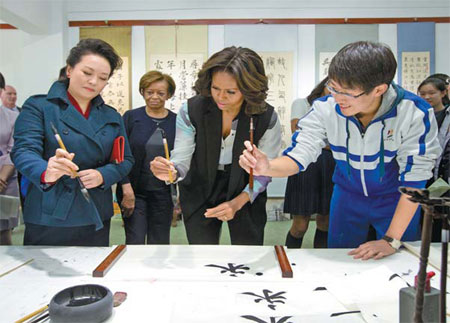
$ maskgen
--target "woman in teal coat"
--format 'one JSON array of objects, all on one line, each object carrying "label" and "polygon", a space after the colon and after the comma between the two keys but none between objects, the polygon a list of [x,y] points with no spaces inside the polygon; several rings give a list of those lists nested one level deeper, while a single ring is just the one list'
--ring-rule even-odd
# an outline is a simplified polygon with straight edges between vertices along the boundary
[{"label": "woman in teal coat", "polygon": [[[111,107],[105,104],[100,94],[116,68],[121,67],[121,59],[110,45],[98,39],[86,39],[80,41],[77,46],[71,49],[67,62],[67,80],[55,82],[51,87],[47,95],[36,95],[31,97],[24,103],[22,113],[16,121],[14,137],[15,144],[11,154],[14,163],[19,172],[30,181],[26,196],[23,210],[25,225],[24,245],[74,245],[109,246],[110,219],[113,215],[112,186],[129,173],[134,161],[126,137],[121,116]],[[114,139],[120,136],[125,136],[125,152],[124,160],[118,164],[110,162]],[[89,200],[83,196],[78,180],[73,177],[74,171],[78,173],[79,178],[89,193]],[[56,129],[69,152],[59,148],[52,126]]]}]

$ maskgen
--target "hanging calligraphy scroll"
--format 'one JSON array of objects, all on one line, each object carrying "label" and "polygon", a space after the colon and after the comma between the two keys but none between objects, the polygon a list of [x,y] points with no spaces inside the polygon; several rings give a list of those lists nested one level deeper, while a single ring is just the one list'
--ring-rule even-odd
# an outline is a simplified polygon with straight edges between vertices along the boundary
[{"label": "hanging calligraphy scroll", "polygon": [[204,54],[179,54],[175,56],[174,54],[158,54],[156,55],[150,55],[150,70],[156,70],[169,75],[173,78],[176,84],[176,90],[175,94],[166,104],[166,108],[167,108],[174,112],[178,112],[184,102],[189,98],[195,95],[195,91],[192,88],[197,78],[198,71],[201,69],[204,59]]},{"label": "hanging calligraphy scroll", "polygon": [[263,52],[259,54],[263,60],[266,74],[268,78],[269,87],[268,96],[266,101],[276,109],[281,123],[282,135],[282,149],[290,146],[291,142],[290,117],[290,106],[292,102],[293,78],[293,54],[290,52]]},{"label": "hanging calligraphy scroll", "polygon": [[418,87],[423,80],[429,76],[430,72],[430,54],[429,50],[424,52],[402,52],[402,87],[405,89],[414,93],[418,93],[417,92]]},{"label": "hanging calligraphy scroll", "polygon": [[122,67],[114,72],[112,76],[108,81],[108,83],[101,93],[101,95],[105,103],[113,107],[122,115],[128,110],[130,109],[129,77],[128,57],[121,57],[123,61]]},{"label": "hanging calligraphy scroll", "polygon": [[328,76],[328,72],[329,66],[333,57],[336,55],[336,52],[320,52],[319,55],[319,78],[318,82],[319,82],[323,79]]}]

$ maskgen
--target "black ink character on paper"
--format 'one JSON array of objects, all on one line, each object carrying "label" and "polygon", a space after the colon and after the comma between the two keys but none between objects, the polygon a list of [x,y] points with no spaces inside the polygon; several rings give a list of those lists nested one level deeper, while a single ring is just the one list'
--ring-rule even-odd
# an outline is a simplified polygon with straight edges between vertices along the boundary
[{"label": "black ink character on paper", "polygon": [[274,68],[275,64],[275,58],[273,57],[267,57],[266,60],[266,68],[269,69]]},{"label": "black ink character on paper", "polygon": [[277,61],[279,66],[280,64],[283,68],[285,70],[287,69],[285,63],[286,65],[286,61],[285,58],[279,57]]},{"label": "black ink character on paper", "polygon": [[160,70],[164,69],[163,68],[162,64],[163,62],[164,61],[158,60],[153,64],[155,65],[155,69]]},{"label": "black ink character on paper", "polygon": [[279,317],[270,317],[269,320],[265,320],[252,315],[243,315],[241,317],[254,322],[263,323],[292,323],[292,321],[287,321],[293,316],[286,316],[278,318]]},{"label": "black ink character on paper", "polygon": [[190,67],[193,68],[195,71],[199,66],[199,64],[197,60],[195,59],[191,62]]},{"label": "black ink character on paper", "polygon": [[241,293],[245,295],[253,296],[255,297],[254,302],[258,303],[262,301],[266,301],[268,303],[268,307],[273,310],[275,310],[277,305],[277,303],[285,304],[286,297],[283,296],[286,292],[283,291],[275,293],[267,289],[263,289],[263,295],[259,295],[251,292],[247,292]]},{"label": "black ink character on paper", "polygon": [[168,60],[167,63],[167,67],[171,70],[175,67],[175,63],[174,60]]},{"label": "black ink character on paper", "polygon": [[233,277],[237,277],[237,274],[244,274],[247,269],[247,272],[250,268],[242,264],[238,265],[234,265],[234,263],[228,263],[228,266],[224,266],[212,264],[204,265],[207,267],[213,267],[222,269],[221,272],[222,274],[227,273],[228,273]]}]

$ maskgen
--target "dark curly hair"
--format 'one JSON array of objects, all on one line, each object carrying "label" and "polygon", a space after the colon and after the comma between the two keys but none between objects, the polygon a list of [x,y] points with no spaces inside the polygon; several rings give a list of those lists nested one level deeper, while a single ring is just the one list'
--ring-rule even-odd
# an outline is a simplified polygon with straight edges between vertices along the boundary
[{"label": "dark curly hair", "polygon": [[[70,50],[69,55],[66,60],[67,66],[73,67],[80,62],[83,56],[90,54],[98,55],[106,59],[109,63],[111,70],[109,78],[113,75],[114,71],[122,66],[122,60],[112,46],[103,40],[89,38],[80,40],[78,44]],[[59,81],[68,82],[67,76],[60,74]]]},{"label": "dark curly hair", "polygon": [[250,49],[246,48],[232,46],[226,48],[221,51],[214,54],[204,63],[198,74],[198,78],[194,86],[196,93],[206,97],[211,97],[211,89],[212,77],[215,72],[223,71],[232,75],[236,80],[238,87],[244,98],[245,112],[249,115],[263,113],[267,109],[265,100],[267,96],[268,86],[268,79],[265,74],[264,64],[261,58],[257,53]]}]

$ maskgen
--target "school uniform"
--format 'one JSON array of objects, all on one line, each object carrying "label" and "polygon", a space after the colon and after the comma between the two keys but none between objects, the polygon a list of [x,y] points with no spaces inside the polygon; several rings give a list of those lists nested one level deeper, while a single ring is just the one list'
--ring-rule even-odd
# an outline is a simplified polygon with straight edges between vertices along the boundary
[{"label": "school uniform", "polygon": [[[382,97],[381,106],[371,122],[364,130],[355,116],[347,117],[343,115],[338,105],[332,96],[326,96],[315,101],[310,111],[298,123],[298,129],[293,136],[293,144],[282,153],[291,158],[298,164],[300,171],[306,169],[310,163],[315,161],[328,140],[336,165],[333,177],[334,187],[331,204],[328,247],[354,248],[366,241],[369,225],[374,227],[379,239],[385,234],[390,224],[400,197],[398,190],[400,186],[423,188],[427,180],[431,177],[434,163],[441,150],[437,138],[437,126],[433,111],[429,104],[417,96],[392,83]],[[407,241],[420,239],[419,211],[417,211],[401,239]]]},{"label": "school uniform", "polygon": [[[109,245],[109,220],[113,215],[112,186],[128,174],[134,162],[129,146],[121,116],[115,109],[105,104],[100,95],[91,100],[88,120],[78,111],[68,98],[67,85],[61,82],[54,82],[47,95],[36,95],[29,98],[24,104],[15,126],[14,140],[15,144],[11,154],[12,159],[17,169],[30,183],[25,199],[23,212],[25,225],[25,244],[82,245]],[[59,146],[51,127],[52,123],[56,127],[68,151],[75,154],[73,162],[78,165],[80,170],[95,169],[101,173],[104,183],[98,187],[89,189],[91,203],[87,202],[81,192],[77,180],[64,175],[54,184],[42,183],[42,175],[47,167],[48,161]],[[119,136],[125,136],[125,147],[124,160],[121,164],[110,163],[113,141]],[[102,234],[102,239],[96,239],[95,234]]]}]

